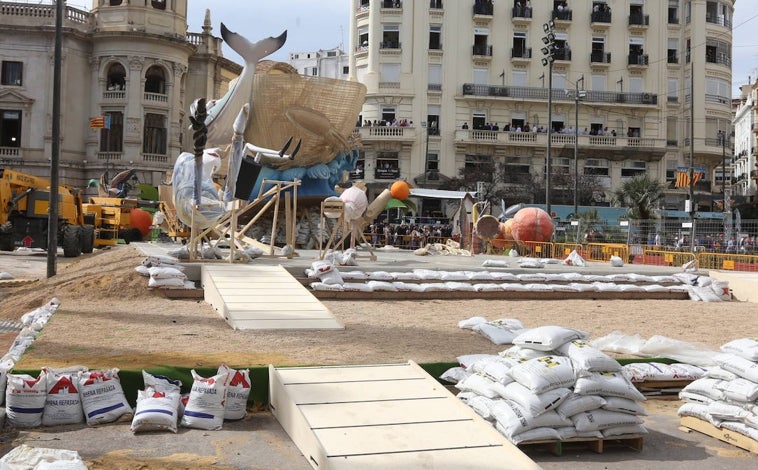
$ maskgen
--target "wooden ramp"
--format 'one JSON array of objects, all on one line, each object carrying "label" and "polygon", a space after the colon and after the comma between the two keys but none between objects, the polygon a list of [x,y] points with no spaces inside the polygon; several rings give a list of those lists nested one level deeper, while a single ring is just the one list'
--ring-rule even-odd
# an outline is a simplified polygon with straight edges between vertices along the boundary
[{"label": "wooden ramp", "polygon": [[211,304],[234,329],[244,330],[267,329],[344,329],[330,311],[317,299],[303,285],[281,266],[266,266],[250,264],[217,263],[202,265],[201,278],[205,301]]},{"label": "wooden ramp", "polygon": [[282,368],[269,367],[269,396],[272,412],[313,467],[319,469],[390,469],[394,468],[433,469],[539,469],[537,465],[484,420],[413,362],[402,364]]}]

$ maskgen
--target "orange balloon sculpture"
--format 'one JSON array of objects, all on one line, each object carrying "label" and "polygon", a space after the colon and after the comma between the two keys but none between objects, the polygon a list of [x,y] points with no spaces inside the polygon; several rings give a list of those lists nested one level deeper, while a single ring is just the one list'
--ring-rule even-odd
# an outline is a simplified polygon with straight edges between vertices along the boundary
[{"label": "orange balloon sculpture", "polygon": [[408,183],[404,181],[395,181],[390,188],[390,192],[393,198],[397,199],[401,201],[407,199],[410,195],[410,187]]},{"label": "orange balloon sculpture", "polygon": [[512,235],[515,240],[521,242],[529,241],[534,242],[549,242],[554,232],[554,225],[550,216],[544,210],[534,207],[528,207],[520,210],[516,213],[512,220]]},{"label": "orange balloon sculpture", "polygon": [[130,211],[130,223],[131,227],[139,229],[139,230],[144,237],[150,232],[150,227],[152,223],[152,217],[150,213],[141,209],[137,208]]}]

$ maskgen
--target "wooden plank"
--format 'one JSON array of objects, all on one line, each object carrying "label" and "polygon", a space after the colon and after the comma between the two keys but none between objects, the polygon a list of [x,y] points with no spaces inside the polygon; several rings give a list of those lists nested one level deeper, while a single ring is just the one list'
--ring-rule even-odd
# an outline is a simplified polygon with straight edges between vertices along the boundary
[{"label": "wooden plank", "polygon": [[471,416],[459,408],[451,405],[448,400],[458,398],[434,397],[435,398],[388,401],[375,401],[369,402],[302,405],[300,409],[312,428],[319,429],[342,427],[388,425],[446,421],[471,421]]},{"label": "wooden plank", "polygon": [[243,311],[237,310],[233,310],[234,321],[271,320],[280,320],[284,321],[291,320],[334,320],[330,315],[315,315],[311,312],[306,310],[288,310],[263,309],[259,310],[247,310]]},{"label": "wooden plank", "polygon": [[398,379],[416,379],[423,378],[416,369],[406,364],[395,364],[355,365],[337,366],[278,368],[277,371],[285,385],[293,384],[314,383],[380,381]]},{"label": "wooden plank", "polygon": [[448,392],[441,385],[435,389],[430,389],[427,382],[422,379],[407,379],[394,381],[336,382],[305,384],[291,384],[286,386],[288,394],[294,403],[301,405],[306,404],[355,402],[366,401],[411,399],[439,397],[447,396]]},{"label": "wooden plank", "polygon": [[532,469],[538,468],[536,464],[528,459],[512,453],[506,448],[502,446],[480,447],[464,449],[444,449],[432,451],[374,455],[352,456],[333,458],[329,458],[325,464],[325,468],[332,470],[380,469],[418,469],[455,470],[474,469],[479,470]]},{"label": "wooden plank", "polygon": [[278,329],[301,330],[344,329],[344,326],[337,324],[333,318],[321,318],[294,320],[286,320],[281,318],[268,320],[266,319],[246,320],[242,319],[240,320],[227,318],[227,322],[232,328],[242,330],[274,330]]},{"label": "wooden plank", "polygon": [[550,440],[530,441],[519,443],[517,446],[526,452],[536,449],[541,449],[559,457],[566,451],[590,450],[601,455],[608,447],[620,447],[629,448],[637,451],[641,451],[643,447],[643,435],[638,434],[630,435],[614,436],[600,439],[594,438],[573,438],[562,440]]},{"label": "wooden plank", "polygon": [[718,428],[707,422],[691,416],[681,417],[680,424],[686,428],[696,431],[740,448],[758,455],[758,441],[734,431]]}]

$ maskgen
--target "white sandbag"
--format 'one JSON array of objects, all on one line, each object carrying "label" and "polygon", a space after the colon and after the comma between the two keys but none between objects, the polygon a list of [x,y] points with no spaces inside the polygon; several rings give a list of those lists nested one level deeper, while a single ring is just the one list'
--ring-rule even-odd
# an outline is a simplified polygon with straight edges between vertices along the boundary
[{"label": "white sandbag", "polygon": [[684,403],[677,411],[678,416],[682,417],[687,416],[694,417],[710,423],[714,426],[719,427],[723,424],[723,420],[712,417],[708,411],[709,405],[705,405],[696,403]]},{"label": "white sandbag", "polygon": [[193,383],[188,401],[181,419],[181,426],[186,427],[209,430],[217,430],[222,428],[224,417],[224,405],[226,388],[229,372],[224,372],[205,379],[193,370],[191,372],[193,379]]},{"label": "white sandbag", "polygon": [[442,276],[441,272],[436,270],[422,269],[414,269],[413,272],[419,280],[440,280]]},{"label": "white sandbag", "polygon": [[177,379],[170,378],[164,375],[152,374],[142,369],[143,382],[146,390],[149,386],[150,387],[159,392],[174,392],[180,395],[181,391],[182,382]]},{"label": "white sandbag", "polygon": [[702,286],[688,286],[688,291],[691,300],[697,301],[710,302],[718,302],[723,301],[722,297],[716,294],[710,286],[700,287]]},{"label": "white sandbag", "polygon": [[362,271],[346,271],[348,272],[341,271],[341,275],[344,280],[364,280],[368,279],[368,274]]},{"label": "white sandbag", "polygon": [[642,420],[635,415],[631,414],[605,410],[603,409],[595,409],[597,410],[588,411],[574,415],[571,419],[578,432],[593,431],[600,431],[611,428],[622,426],[642,424]]},{"label": "white sandbag", "polygon": [[494,283],[478,283],[473,285],[475,292],[500,292],[504,290],[501,285]]},{"label": "white sandbag", "polygon": [[122,419],[131,418],[133,411],[126,399],[118,375],[118,368],[106,370],[83,372],[79,377],[79,392],[86,421],[88,425],[96,425],[113,422]]},{"label": "white sandbag", "polygon": [[494,280],[493,274],[488,271],[464,271],[465,277],[466,275],[467,280],[472,281],[490,281]]},{"label": "white sandbag", "polygon": [[538,259],[527,258],[523,258],[519,263],[519,267],[524,268],[544,268],[544,263]]},{"label": "white sandbag", "polygon": [[572,392],[569,396],[567,396],[561,404],[557,407],[556,411],[561,417],[568,418],[572,416],[583,412],[597,409],[603,406],[606,402],[604,398],[598,395],[580,395]]},{"label": "white sandbag", "polygon": [[385,281],[391,281],[395,280],[394,276],[388,272],[384,271],[373,271],[367,273],[368,280]]},{"label": "white sandbag", "polygon": [[739,376],[718,366],[706,367],[706,372],[703,378],[711,378],[721,380],[733,380]]},{"label": "white sandbag", "polygon": [[758,383],[758,363],[750,361],[734,354],[718,354],[715,360],[720,367],[752,382]]},{"label": "white sandbag", "polygon": [[492,355],[488,354],[469,354],[467,355],[461,355],[456,358],[457,362],[465,369],[469,369],[473,363],[483,359],[491,359]]},{"label": "white sandbag", "polygon": [[150,277],[150,268],[141,264],[135,268],[135,271],[139,274],[145,277]]},{"label": "white sandbag", "polygon": [[566,328],[558,326],[541,326],[527,331],[519,335],[513,340],[513,344],[543,351],[551,351],[570,341],[578,339],[586,339],[588,334],[578,330]]},{"label": "white sandbag", "polygon": [[397,292],[397,288],[392,284],[394,283],[387,281],[371,280],[366,283],[368,287],[372,289],[372,291],[377,292],[381,291],[392,292]]},{"label": "white sandbag", "polygon": [[607,410],[645,416],[648,415],[643,405],[636,401],[625,398],[610,396],[604,397],[606,403],[600,408]]},{"label": "white sandbag", "polygon": [[690,383],[683,388],[681,392],[686,392],[704,396],[714,400],[723,400],[725,397],[722,390],[721,391],[723,381],[719,379],[707,378],[701,378]]},{"label": "white sandbag", "polygon": [[151,277],[148,282],[148,287],[154,288],[171,287],[179,287],[184,288],[185,284],[185,280],[180,278],[162,278],[158,279]]},{"label": "white sandbag", "polygon": [[472,374],[462,367],[453,367],[448,369],[439,376],[439,379],[454,384],[455,384]]},{"label": "white sandbag", "polygon": [[732,301],[732,294],[729,285],[728,281],[713,280],[709,286],[712,290],[716,296],[717,296],[723,301]]},{"label": "white sandbag", "polygon": [[541,427],[532,429],[511,437],[508,439],[514,444],[527,443],[531,441],[535,441],[556,440],[561,438],[560,435],[556,429],[549,427]]},{"label": "white sandbag", "polygon": [[740,406],[722,402],[713,402],[708,405],[708,413],[713,417],[717,419],[728,420],[743,420],[751,415],[749,411]]},{"label": "white sandbag", "polygon": [[706,368],[690,364],[678,363],[673,363],[668,366],[673,370],[674,376],[674,380],[696,380],[705,376]]},{"label": "white sandbag", "polygon": [[501,281],[517,281],[518,279],[516,275],[510,272],[500,272],[496,271],[491,273],[494,280]]},{"label": "white sandbag", "polygon": [[638,363],[633,363],[625,364],[622,369],[625,376],[632,382],[655,381],[667,381],[674,380],[675,372],[669,365],[661,363],[649,362],[640,362]]},{"label": "white sandbag", "polygon": [[511,344],[514,338],[519,334],[524,331],[524,328],[520,321],[513,319],[504,318],[476,325],[474,329],[484,336],[496,345]]},{"label": "white sandbag", "polygon": [[13,364],[0,364],[0,406],[5,402],[7,383],[7,376],[9,371],[13,366]]},{"label": "white sandbag", "polygon": [[507,400],[497,400],[492,403],[491,412],[497,423],[497,429],[504,435],[509,438],[520,434],[531,429],[542,427],[556,428],[571,425],[571,421],[561,417],[554,411],[549,411],[537,416],[533,416],[526,410],[514,402]]},{"label": "white sandbag", "polygon": [[150,255],[142,260],[142,265],[147,266],[148,268],[152,267],[163,266],[172,266],[178,269],[185,269],[180,263],[179,259],[173,256],[159,255]]},{"label": "white sandbag", "polygon": [[528,288],[523,284],[511,282],[506,282],[508,283],[504,283],[500,284],[500,285],[502,289],[503,290],[507,292],[523,292],[528,290]]},{"label": "white sandbag", "polygon": [[37,378],[24,374],[7,374],[6,402],[6,417],[9,423],[17,427],[22,428],[39,427],[42,423],[42,419],[46,398],[46,375],[42,370]]},{"label": "white sandbag", "polygon": [[77,451],[72,450],[32,447],[25,444],[21,444],[11,450],[0,459],[0,469],[5,470],[86,470],[89,469]]},{"label": "white sandbag", "polygon": [[499,396],[498,392],[493,387],[493,382],[482,375],[475,373],[454,385],[458,390],[474,392],[479,395],[492,399]]},{"label": "white sandbag", "polygon": [[422,292],[433,292],[450,291],[444,283],[435,282],[433,283],[423,283],[419,284]]},{"label": "white sandbag", "polygon": [[491,359],[485,359],[475,362],[470,368],[474,373],[478,373],[484,376],[493,382],[494,382],[504,385],[510,384],[513,380],[508,373],[511,368],[518,363],[517,361],[496,356]]},{"label": "white sandbag", "polygon": [[577,378],[574,390],[576,393],[584,395],[601,395],[605,397],[612,396],[616,396],[642,402],[646,399],[628,379],[620,372],[592,372],[588,375]]},{"label": "white sandbag", "polygon": [[461,291],[474,292],[475,290],[474,286],[468,282],[454,281],[446,281],[444,283],[447,288],[452,291]]},{"label": "white sandbag", "polygon": [[467,319],[459,321],[458,327],[462,329],[472,329],[478,325],[482,324],[487,322],[486,318],[479,316],[475,316]]},{"label": "white sandbag", "polygon": [[557,348],[557,352],[569,357],[572,361],[575,370],[579,373],[590,371],[617,371],[621,369],[621,365],[616,360],[592,346],[586,340],[573,340]]},{"label": "white sandbag", "polygon": [[555,351],[544,351],[533,349],[529,347],[524,347],[515,345],[505,350],[500,352],[499,355],[503,357],[521,360],[526,360],[553,355]]},{"label": "white sandbag", "polygon": [[321,282],[312,282],[309,286],[312,290],[319,291],[344,291],[343,286],[339,284],[328,284]]},{"label": "white sandbag", "polygon": [[641,435],[648,434],[648,430],[641,423],[636,425],[627,425],[619,426],[602,430],[602,434],[604,438],[612,437],[616,436],[633,435]]},{"label": "white sandbag", "polygon": [[529,283],[524,285],[525,290],[532,292],[552,292],[552,285],[541,283]]},{"label": "white sandbag", "polygon": [[543,273],[524,273],[522,274],[518,274],[516,275],[519,281],[523,283],[544,283],[546,280],[546,275]]},{"label": "white sandbag", "polygon": [[444,281],[468,281],[468,276],[465,271],[440,271],[440,279]]},{"label": "white sandbag", "polygon": [[228,421],[233,420],[240,420],[245,418],[247,414],[247,403],[249,395],[251,391],[251,383],[249,375],[249,369],[236,370],[223,365],[218,368],[218,374],[227,372],[229,377],[226,389],[226,399],[224,405],[224,420]]},{"label": "white sandbag", "polygon": [[158,391],[151,387],[148,387],[144,390],[139,390],[133,419],[130,428],[133,433],[142,432],[164,431],[177,432],[177,426],[180,395],[176,390],[165,392]]},{"label": "white sandbag", "polygon": [[576,250],[572,250],[572,251],[562,262],[563,264],[568,265],[580,267],[586,266],[586,261],[582,257]]},{"label": "white sandbag", "polygon": [[726,399],[744,403],[753,402],[758,398],[758,384],[740,377],[728,382],[725,381],[721,382],[718,386],[724,393]]},{"label": "white sandbag", "polygon": [[538,416],[546,412],[557,408],[561,403],[572,391],[567,388],[558,388],[541,393],[536,394],[521,384],[516,382],[512,382],[504,387],[504,391],[503,398],[513,401],[528,411],[534,416]]},{"label": "white sandbag", "polygon": [[622,267],[624,266],[624,262],[622,258],[618,256],[612,255],[610,258],[610,265],[613,267]]},{"label": "white sandbag", "polygon": [[520,257],[519,256],[519,254],[517,250],[512,248],[513,249],[509,250],[509,257],[514,258]]},{"label": "white sandbag", "polygon": [[547,356],[539,358],[531,359],[515,366],[508,373],[513,379],[526,387],[534,393],[543,393],[550,390],[562,387],[571,387],[576,380],[572,364],[570,359],[566,357],[556,356]]},{"label": "white sandbag", "polygon": [[703,404],[707,405],[714,402],[712,398],[702,395],[690,392],[680,391],[678,395],[679,399],[685,402]]},{"label": "white sandbag", "polygon": [[422,292],[425,291],[421,285],[421,284],[410,282],[393,281],[392,284],[398,291]]},{"label": "white sandbag", "polygon": [[499,260],[487,259],[489,260],[485,260],[482,264],[483,267],[495,267],[504,268],[509,267],[509,265],[508,261],[504,260]]},{"label": "white sandbag", "polygon": [[720,350],[725,353],[731,353],[753,362],[758,362],[758,337],[745,337],[747,338],[736,339],[721,346]]},{"label": "white sandbag", "polygon": [[490,421],[494,421],[494,418],[491,413],[491,405],[493,401],[492,399],[479,395],[476,395],[467,400],[466,404],[476,412],[480,416],[484,419]]},{"label": "white sandbag", "polygon": [[158,279],[174,278],[185,279],[188,277],[183,271],[172,266],[160,266],[156,267],[151,267],[147,269],[151,278]]},{"label": "white sandbag", "polygon": [[84,422],[84,418],[83,409],[77,383],[78,383],[79,372],[73,374],[46,369],[42,369],[46,376],[47,395],[42,420],[42,425],[49,426],[68,424],[78,424]]}]

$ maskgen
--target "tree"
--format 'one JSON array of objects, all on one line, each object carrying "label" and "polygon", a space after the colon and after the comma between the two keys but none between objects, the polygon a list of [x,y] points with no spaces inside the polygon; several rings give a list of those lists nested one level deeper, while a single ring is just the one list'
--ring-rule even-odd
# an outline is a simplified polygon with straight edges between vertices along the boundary
[{"label": "tree", "polygon": [[613,193],[612,198],[612,203],[618,207],[626,207],[630,218],[641,221],[640,226],[642,233],[643,239],[647,240],[652,228],[651,220],[657,218],[655,211],[664,197],[664,185],[644,174],[632,178],[624,182],[622,186]]}]

